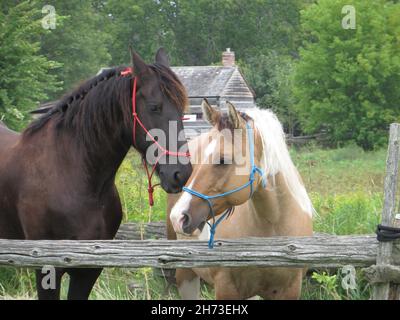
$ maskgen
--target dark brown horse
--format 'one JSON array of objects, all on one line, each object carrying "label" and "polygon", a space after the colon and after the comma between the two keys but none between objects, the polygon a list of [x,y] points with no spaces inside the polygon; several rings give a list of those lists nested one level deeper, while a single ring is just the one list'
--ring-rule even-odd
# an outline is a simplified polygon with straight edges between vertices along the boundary
[{"label": "dark brown horse", "polygon": [[[169,132],[169,121],[177,122],[176,129],[182,130],[182,114],[187,103],[186,91],[169,67],[168,58],[161,48],[156,55],[156,63],[147,66],[136,53],[132,52],[134,74],[124,75],[122,66],[107,70],[86,82],[60,100],[21,134],[12,131],[0,124],[0,238],[15,239],[113,239],[122,219],[122,208],[114,181],[117,170],[133,142],[133,132],[131,103],[134,77],[138,80],[136,99],[138,116],[148,130],[159,127],[168,136],[176,133]],[[43,289],[41,285],[43,276],[40,270],[36,272],[38,295],[39,299],[59,299],[61,277],[66,271],[70,276],[68,299],[87,299],[102,269],[56,269],[57,289]],[[192,172],[191,165],[182,161],[170,161],[166,155],[163,164],[156,165],[162,187],[169,193],[179,192]],[[136,149],[143,155],[152,143],[146,139],[146,132],[140,127],[136,127]],[[177,141],[179,150],[186,149],[186,141]]]}]

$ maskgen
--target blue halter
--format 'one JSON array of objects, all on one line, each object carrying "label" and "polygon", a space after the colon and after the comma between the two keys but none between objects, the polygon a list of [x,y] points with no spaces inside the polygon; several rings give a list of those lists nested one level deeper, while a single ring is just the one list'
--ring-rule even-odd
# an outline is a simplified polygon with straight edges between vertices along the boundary
[{"label": "blue halter", "polygon": [[257,173],[261,176],[262,180],[263,187],[265,188],[267,183],[264,175],[264,171],[260,168],[255,165],[254,156],[254,139],[253,128],[246,122],[247,131],[248,135],[250,156],[251,169],[249,177],[249,181],[243,185],[234,189],[220,194],[214,195],[206,195],[183,186],[182,190],[200,198],[207,201],[212,217],[212,225],[207,220],[207,223],[210,227],[210,237],[208,242],[208,246],[211,250],[214,246],[214,238],[217,226],[221,223],[223,219],[227,217],[232,211],[232,209],[226,210],[216,221],[215,217],[215,213],[212,207],[212,200],[217,198],[224,197],[242,190],[250,186],[250,191],[249,200],[252,196],[253,192],[253,184],[255,180],[255,174]]}]

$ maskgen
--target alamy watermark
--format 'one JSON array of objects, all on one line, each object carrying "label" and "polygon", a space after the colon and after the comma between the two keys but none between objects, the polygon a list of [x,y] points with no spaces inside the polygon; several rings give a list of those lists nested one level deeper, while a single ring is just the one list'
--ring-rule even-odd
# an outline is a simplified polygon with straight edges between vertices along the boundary
[{"label": "alamy watermark", "polygon": [[42,267],[41,272],[43,276],[42,278],[41,285],[42,289],[47,290],[55,290],[56,288],[56,271],[55,267],[50,265],[47,265]]},{"label": "alamy watermark", "polygon": [[[222,164],[226,165],[235,164],[236,175],[248,175],[249,171],[250,158],[256,155],[250,155],[250,148],[246,129],[223,129],[214,135],[207,135],[202,139],[196,139],[191,142],[191,157],[177,156],[165,156],[155,142],[147,148],[145,157],[148,164],[153,165],[157,163],[162,164],[175,164],[179,163],[184,165],[189,163],[202,165],[207,164],[211,164],[215,165]],[[185,153],[188,149],[185,136],[197,136],[199,132],[194,129],[187,128],[178,132],[176,121],[169,121],[168,137],[164,130],[156,128],[149,130],[150,135],[156,139],[157,143],[167,150]],[[153,139],[147,135],[146,140],[150,142]],[[209,132],[209,130],[202,130],[201,133]]]},{"label": "alamy watermark", "polygon": [[50,5],[44,5],[42,8],[42,14],[45,14],[41,21],[42,27],[47,30],[52,29],[52,30],[56,29],[56,11],[54,6]]},{"label": "alamy watermark", "polygon": [[354,290],[357,288],[356,279],[356,271],[353,265],[347,265],[342,268],[341,273],[343,277],[342,278],[341,284],[343,289],[347,291],[350,290]]},{"label": "alamy watermark", "polygon": [[356,29],[356,10],[354,6],[350,5],[346,5],[342,7],[342,14],[346,14],[345,15],[342,19],[342,28],[346,30],[352,29]]}]

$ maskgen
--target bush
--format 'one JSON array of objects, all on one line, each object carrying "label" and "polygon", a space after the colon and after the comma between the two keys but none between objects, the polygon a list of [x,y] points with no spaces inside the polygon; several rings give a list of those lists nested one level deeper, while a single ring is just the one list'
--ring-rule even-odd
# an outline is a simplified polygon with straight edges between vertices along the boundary
[{"label": "bush", "polygon": [[309,133],[325,130],[329,133],[332,142],[337,143],[352,140],[366,150],[383,145],[387,139],[389,124],[400,120],[400,109],[398,105],[400,98],[400,43],[399,39],[400,27],[399,19],[400,11],[400,3],[394,3],[383,0],[372,1],[356,0],[351,2],[356,11],[356,29],[343,29],[341,22],[345,15],[341,13],[344,6],[349,2],[345,0],[322,0],[310,6],[302,12],[302,28],[306,37],[300,52],[300,61],[295,65],[294,92],[297,102],[295,108],[298,112],[304,130]]}]

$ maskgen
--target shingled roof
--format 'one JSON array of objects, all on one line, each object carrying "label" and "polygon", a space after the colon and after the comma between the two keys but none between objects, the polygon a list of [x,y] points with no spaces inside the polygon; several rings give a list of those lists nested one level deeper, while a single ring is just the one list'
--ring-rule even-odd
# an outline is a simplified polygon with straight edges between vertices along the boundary
[{"label": "shingled roof", "polygon": [[189,96],[191,108],[190,112],[194,113],[198,113],[202,98],[207,98],[213,104],[224,109],[226,99],[235,104],[240,109],[247,108],[255,106],[254,95],[237,66],[230,67],[222,66],[185,66],[183,67],[172,67],[173,70],[178,76],[186,88]]},{"label": "shingled roof", "polygon": [[207,98],[210,104],[219,108],[224,112],[226,109],[226,101],[229,101],[235,105],[238,110],[245,111],[245,109],[255,107],[255,97],[253,92],[247,83],[243,75],[235,64],[234,52],[228,50],[223,53],[222,66],[185,66],[172,68],[186,88],[188,93],[190,106],[189,113],[195,116],[195,120],[185,121],[184,124],[187,138],[192,138],[203,131],[209,130],[210,126],[202,117],[201,104],[203,99]]}]

